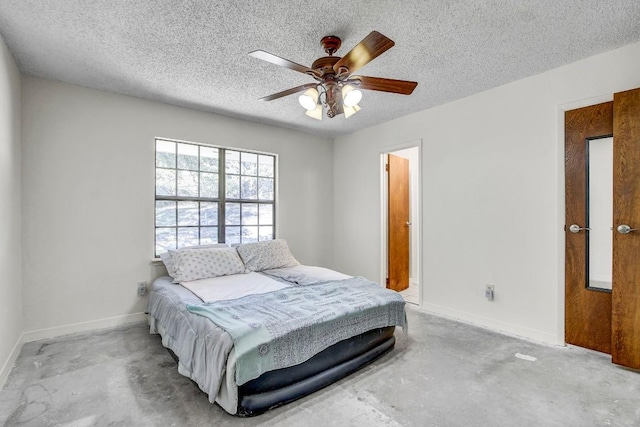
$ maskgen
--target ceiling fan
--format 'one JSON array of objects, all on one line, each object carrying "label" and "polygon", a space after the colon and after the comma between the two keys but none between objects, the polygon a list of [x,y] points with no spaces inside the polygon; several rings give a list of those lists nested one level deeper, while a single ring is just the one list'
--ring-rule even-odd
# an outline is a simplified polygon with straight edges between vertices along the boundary
[{"label": "ceiling fan", "polygon": [[417,86],[417,82],[365,76],[356,76],[352,74],[396,44],[390,39],[376,31],[373,31],[343,57],[332,55],[341,47],[341,39],[336,36],[326,36],[321,39],[321,44],[328,56],[322,57],[315,60],[310,68],[261,50],[250,52],[250,56],[296,71],[309,75],[317,81],[299,86],[261,98],[260,100],[269,101],[293,94],[303,92],[299,99],[308,116],[321,120],[323,113],[323,106],[327,111],[326,115],[330,118],[343,113],[348,117],[360,110],[358,103],[362,96],[360,89],[410,95]]}]

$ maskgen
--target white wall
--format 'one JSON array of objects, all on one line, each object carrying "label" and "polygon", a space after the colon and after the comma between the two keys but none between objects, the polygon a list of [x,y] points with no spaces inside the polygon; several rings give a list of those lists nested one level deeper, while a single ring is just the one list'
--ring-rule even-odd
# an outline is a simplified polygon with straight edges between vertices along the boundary
[{"label": "white wall", "polygon": [[[152,279],[161,269],[150,265],[153,254],[154,210],[154,137],[163,137],[271,152],[279,155],[279,185],[277,219],[277,236],[288,240],[292,252],[303,263],[330,266],[332,229],[332,141],[298,132],[36,78],[23,76],[23,131],[24,295],[25,329],[32,338],[137,319],[145,308],[146,298],[136,297],[136,281]],[[52,331],[39,331],[47,328],[57,328]]]},{"label": "white wall", "polygon": [[[380,253],[380,154],[407,140],[422,139],[423,257],[423,308],[509,332],[551,342],[562,342],[563,286],[563,172],[562,109],[570,104],[573,108],[640,85],[640,44],[636,44],[337,139],[334,146],[330,140],[287,130],[45,80],[19,75],[4,45],[0,46],[0,105],[0,128],[1,196],[12,202],[0,206],[1,250],[11,252],[0,257],[8,286],[0,285],[0,363],[7,358],[22,329],[34,338],[131,319],[144,310],[145,299],[135,296],[137,280],[149,280],[159,272],[150,263],[153,241],[153,138],[158,136],[279,153],[280,169],[278,236],[287,239],[295,255],[304,263],[323,265],[378,280]],[[23,300],[20,294],[20,212],[20,106],[22,101],[22,159]],[[496,301],[487,303],[482,292],[487,282],[496,285]],[[24,309],[24,325],[20,320],[21,305]],[[22,100],[17,88],[22,79]]]},{"label": "white wall", "polygon": [[20,118],[21,103],[20,92],[20,75],[14,61],[3,40],[0,35],[0,271],[2,275],[0,282],[0,388],[6,378],[19,349],[18,343],[23,329],[22,314],[22,291],[21,190]]},{"label": "white wall", "polygon": [[[563,342],[564,207],[563,118],[561,110],[569,105],[574,108],[612,97],[612,93],[640,86],[640,42],[435,108],[398,119],[337,139],[334,148],[334,208],[335,268],[377,280],[380,255],[380,235],[379,152],[402,141],[422,138],[423,274],[423,309],[515,334],[553,343]],[[484,284],[495,284],[496,298],[492,303],[484,299]],[[429,91],[429,82],[420,82],[419,90]]]}]

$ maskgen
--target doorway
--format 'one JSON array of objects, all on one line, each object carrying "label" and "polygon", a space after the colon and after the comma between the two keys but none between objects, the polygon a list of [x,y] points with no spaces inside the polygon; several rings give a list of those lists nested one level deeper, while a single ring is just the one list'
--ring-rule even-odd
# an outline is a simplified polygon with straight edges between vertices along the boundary
[{"label": "doorway", "polygon": [[613,94],[613,101],[565,112],[565,342],[609,354],[613,363],[640,370],[640,253],[640,208],[640,89]]},{"label": "doorway", "polygon": [[419,141],[415,141],[417,145],[394,149],[381,154],[382,175],[382,239],[383,257],[382,282],[389,288],[398,291],[408,303],[419,305],[421,301],[420,260],[420,190],[420,152]]}]

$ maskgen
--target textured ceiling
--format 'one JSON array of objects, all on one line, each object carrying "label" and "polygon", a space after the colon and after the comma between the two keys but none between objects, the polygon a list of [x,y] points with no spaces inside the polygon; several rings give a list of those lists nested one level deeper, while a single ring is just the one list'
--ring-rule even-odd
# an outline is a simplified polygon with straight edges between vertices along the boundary
[{"label": "textured ceiling", "polygon": [[[95,88],[333,137],[345,134],[456,99],[640,40],[640,0],[550,0],[528,1],[498,0],[388,0],[312,1],[110,0],[0,0],[0,32],[23,73]],[[324,54],[319,42],[325,34],[342,37],[342,47],[336,54],[342,56],[374,29],[395,41],[396,45],[356,73],[361,75],[418,81],[418,86],[411,96],[365,91],[360,112],[347,120],[343,115],[318,121],[306,116],[295,95],[268,102],[257,101],[261,97],[312,81],[311,77],[247,56],[250,51],[263,50],[307,66]]]}]

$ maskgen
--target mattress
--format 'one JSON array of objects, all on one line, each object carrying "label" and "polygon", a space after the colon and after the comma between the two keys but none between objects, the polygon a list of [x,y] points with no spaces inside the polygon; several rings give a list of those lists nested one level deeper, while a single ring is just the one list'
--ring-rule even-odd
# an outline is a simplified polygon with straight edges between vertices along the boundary
[{"label": "mattress", "polygon": [[[173,284],[170,277],[162,277],[153,282],[149,300],[149,320],[151,333],[160,333],[163,345],[176,354],[179,373],[190,378],[208,395],[211,402],[216,402],[229,413],[239,415],[255,415],[273,407],[310,393],[329,384],[368,363],[392,348],[394,343],[393,326],[376,328],[352,338],[337,343],[298,365],[265,373],[259,377],[238,387],[235,381],[235,357],[233,340],[229,334],[205,317],[194,314],[187,309],[187,305],[202,304],[202,300],[184,286]],[[227,294],[222,298],[232,298],[250,293],[270,292],[275,288],[280,289],[291,285],[281,279],[272,279],[256,272],[249,275],[239,275],[210,283],[184,284],[193,289],[200,287],[208,288],[224,281],[225,292],[232,288],[231,294]]]}]

